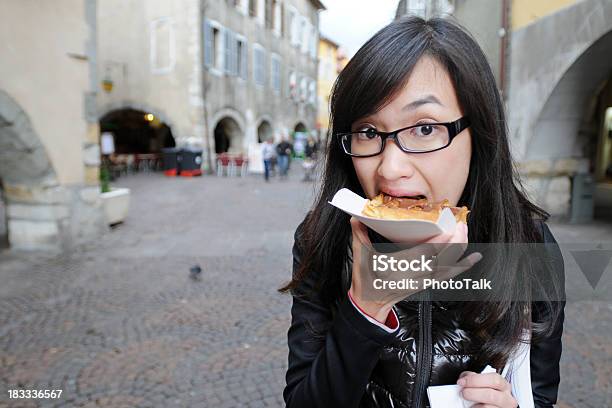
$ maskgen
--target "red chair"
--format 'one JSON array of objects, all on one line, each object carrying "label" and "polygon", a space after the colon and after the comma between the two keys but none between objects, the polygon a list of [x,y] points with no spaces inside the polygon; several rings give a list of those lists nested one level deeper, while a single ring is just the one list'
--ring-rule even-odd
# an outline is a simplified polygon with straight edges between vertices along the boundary
[{"label": "red chair", "polygon": [[231,174],[232,166],[232,162],[229,156],[225,153],[222,153],[217,156],[217,176],[222,176],[223,174],[224,168],[227,176]]},{"label": "red chair", "polygon": [[243,177],[247,174],[246,173],[248,165],[248,159],[241,155],[240,155],[233,157],[233,164],[231,169],[232,173],[232,175],[236,175],[236,171],[240,168],[240,176]]}]

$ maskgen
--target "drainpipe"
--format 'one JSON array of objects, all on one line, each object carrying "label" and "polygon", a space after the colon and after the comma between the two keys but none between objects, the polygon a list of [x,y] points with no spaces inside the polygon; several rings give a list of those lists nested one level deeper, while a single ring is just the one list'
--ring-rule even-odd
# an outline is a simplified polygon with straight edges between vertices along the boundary
[{"label": "drainpipe", "polygon": [[507,51],[510,45],[509,30],[509,24],[510,6],[511,8],[510,0],[502,0],[502,5],[501,28],[499,31],[500,39],[500,65],[499,69],[500,89],[503,100],[507,100],[508,94],[507,96],[506,65],[507,64],[506,57]]},{"label": "drainpipe", "polygon": [[199,27],[200,32],[199,39],[201,60],[199,62],[201,67],[202,77],[201,75],[202,87],[203,109],[204,134],[205,150],[206,152],[207,174],[214,174],[211,148],[210,143],[210,136],[208,108],[207,108],[209,84],[208,71],[204,65],[204,34],[203,29],[204,21],[208,4],[208,0],[200,0],[199,5],[200,12]]}]

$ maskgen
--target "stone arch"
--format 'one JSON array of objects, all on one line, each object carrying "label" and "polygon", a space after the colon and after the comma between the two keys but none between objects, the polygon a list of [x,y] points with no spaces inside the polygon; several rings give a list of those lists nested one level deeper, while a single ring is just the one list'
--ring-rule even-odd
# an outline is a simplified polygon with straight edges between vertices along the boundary
[{"label": "stone arch", "polygon": [[294,127],[293,131],[296,132],[301,132],[303,133],[308,131],[308,129],[306,125],[305,125],[303,121],[298,121]]},{"label": "stone arch", "polygon": [[[544,112],[547,103],[560,82],[574,64],[601,38],[612,30],[612,3],[606,0],[584,0],[562,9],[512,33],[510,61],[512,65],[509,78],[510,90],[508,102],[508,121],[511,132],[513,152],[517,158],[523,158],[536,130],[536,124]],[[554,38],[555,46],[551,46],[551,38]],[[572,72],[566,77],[571,78]]]},{"label": "stone arch", "polygon": [[42,249],[59,250],[66,246],[66,221],[69,211],[65,191],[59,186],[54,168],[45,148],[33,127],[28,115],[14,99],[5,92],[0,89],[0,179],[2,183],[2,198],[4,202],[6,218],[5,222],[8,245],[17,249]]},{"label": "stone arch", "polygon": [[266,119],[261,119],[257,127],[257,138],[259,143],[263,143],[266,140],[270,138],[274,139],[274,130],[272,126],[270,121]]},{"label": "stone arch", "polygon": [[174,133],[174,129],[165,122],[152,111],[137,109],[130,107],[110,111],[100,117],[100,129],[101,133],[110,132],[114,134],[115,148],[116,153],[122,154],[147,153],[159,153],[163,148],[170,147],[175,147],[177,143]]},{"label": "stone arch", "polygon": [[231,116],[227,116],[220,119],[215,126],[213,131],[214,137],[214,148],[215,154],[227,153],[243,153],[244,147],[244,133],[235,120]]},{"label": "stone arch", "polygon": [[530,160],[589,156],[587,144],[597,139],[598,130],[585,127],[592,119],[597,98],[602,88],[612,77],[612,60],[609,56],[612,45],[612,31],[609,31],[595,42],[577,58],[558,81],[543,105],[533,127],[534,131],[530,139],[526,141],[525,159]]},{"label": "stone arch", "polygon": [[210,121],[211,126],[208,128],[213,129],[217,125],[219,121],[225,117],[231,117],[238,125],[243,132],[246,128],[246,122],[244,118],[241,113],[234,109],[230,108],[224,108],[217,111],[212,117]]},{"label": "stone arch", "polygon": [[23,184],[32,186],[56,181],[56,175],[46,151],[38,135],[33,129],[27,113],[6,93],[0,90],[0,174],[5,184]]},{"label": "stone arch", "polygon": [[[245,121],[241,114],[237,111],[231,108],[224,108],[216,112],[212,117],[210,129],[212,129],[212,143],[211,144],[214,148],[215,153],[220,153],[226,151],[234,153],[243,153],[246,149],[246,144],[245,132],[246,128]],[[219,145],[221,139],[226,140],[228,143],[227,149]]]},{"label": "stone arch", "polygon": [[152,113],[153,114],[160,119],[160,121],[166,124],[175,131],[175,139],[179,139],[178,129],[171,117],[162,110],[144,103],[128,100],[128,101],[108,103],[98,110],[98,121],[111,112],[130,109],[135,110]]},{"label": "stone arch", "polygon": [[303,121],[298,121],[293,127],[291,133],[291,137],[293,141],[294,149],[297,155],[301,155],[305,153],[305,149],[307,138],[309,134],[307,127]]}]

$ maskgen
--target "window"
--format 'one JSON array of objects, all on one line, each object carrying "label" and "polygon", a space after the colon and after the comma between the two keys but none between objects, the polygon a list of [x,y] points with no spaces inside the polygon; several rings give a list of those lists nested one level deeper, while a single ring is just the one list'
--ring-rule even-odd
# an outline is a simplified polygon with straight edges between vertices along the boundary
[{"label": "window", "polygon": [[176,60],[175,51],[175,40],[174,23],[170,18],[163,17],[152,21],[150,25],[150,65],[151,69],[154,74],[165,74],[171,72],[174,68]]},{"label": "window", "polygon": [[301,25],[302,27],[300,39],[300,43],[301,53],[305,53],[309,52],[311,42],[311,38],[312,26],[308,21],[306,17],[303,17]]},{"label": "window", "polygon": [[273,11],[273,4],[272,0],[265,0],[265,27],[269,29],[273,29],[273,18],[274,20]]},{"label": "window", "polygon": [[212,72],[219,74],[223,72],[224,64],[223,66],[224,54],[225,54],[223,46],[224,39],[222,33],[224,28],[218,23],[211,20],[204,20],[204,63],[206,67],[211,68]]},{"label": "window", "polygon": [[290,71],[288,77],[288,96],[290,99],[297,100],[297,75],[295,71]]},{"label": "window", "polygon": [[224,70],[227,75],[237,75],[237,67],[238,63],[237,52],[237,43],[235,33],[228,29],[225,29],[224,32],[225,35],[224,40]]},{"label": "window", "polygon": [[421,17],[425,18],[426,16],[426,0],[408,0],[407,6],[407,10],[409,14],[414,14]]},{"label": "window", "polygon": [[258,44],[253,44],[253,69],[254,81],[257,85],[264,86],[266,83],[266,65],[265,61],[266,57],[264,48]]},{"label": "window", "polygon": [[241,78],[246,80],[248,76],[248,51],[246,39],[240,35],[236,35],[236,48],[237,70],[237,75]]},{"label": "window", "polygon": [[236,6],[241,14],[245,15],[249,15],[249,0],[236,0]]},{"label": "window", "polygon": [[265,0],[257,0],[256,5],[256,15],[254,16],[257,24],[261,26],[265,26],[266,12],[266,7],[267,1]]},{"label": "window", "polygon": [[288,25],[290,41],[291,45],[296,45],[299,43],[298,36],[298,16],[296,10],[292,7],[288,7]]},{"label": "window", "polygon": [[311,36],[310,51],[310,55],[312,59],[316,59],[317,58],[318,38],[318,34],[317,30],[315,26],[313,26],[312,34]]},{"label": "window", "polygon": [[279,19],[280,25],[280,33],[281,37],[287,37],[287,15],[284,13],[287,13],[287,8],[285,7],[285,3],[279,3],[280,5],[279,10],[280,8],[280,21]]},{"label": "window", "polygon": [[271,85],[273,90],[278,94],[280,93],[281,89],[281,57],[275,54],[272,54],[271,61]]},{"label": "window", "polygon": [[308,82],[308,78],[304,76],[300,80],[300,86],[299,93],[300,101],[304,102],[307,100]]},{"label": "window", "polygon": [[280,37],[281,36],[282,28],[282,11],[281,4],[279,0],[273,0],[273,22],[272,27],[274,34],[275,34]]},{"label": "window", "polygon": [[311,79],[310,81],[309,88],[309,102],[312,106],[316,105],[317,98],[316,81]]},{"label": "window", "polygon": [[254,17],[258,16],[257,15],[258,9],[258,1],[262,1],[260,0],[248,0],[249,4],[248,8],[249,10],[249,16]]}]

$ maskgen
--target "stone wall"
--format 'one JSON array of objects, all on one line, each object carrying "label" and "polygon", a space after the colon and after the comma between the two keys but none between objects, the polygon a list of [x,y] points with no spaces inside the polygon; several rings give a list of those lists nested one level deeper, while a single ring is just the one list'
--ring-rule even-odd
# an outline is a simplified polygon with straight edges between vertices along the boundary
[{"label": "stone wall", "polygon": [[96,75],[93,62],[95,58],[95,0],[61,0],[51,3],[24,0],[19,2],[3,2],[0,17],[0,41],[7,45],[3,50],[3,62],[0,66],[0,171],[10,247],[16,249],[63,251],[104,232],[106,227],[99,200],[98,171],[99,166],[98,131],[95,112],[95,93]]},{"label": "stone wall", "polygon": [[523,184],[529,197],[537,204],[544,208],[553,216],[557,218],[565,218],[569,215],[571,202],[572,177],[576,174],[584,174],[588,173],[589,165],[588,159],[565,158],[555,159],[524,161],[518,164],[518,170],[521,175]]}]

